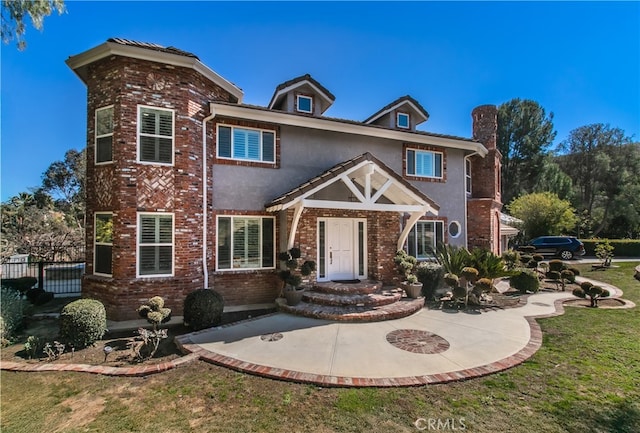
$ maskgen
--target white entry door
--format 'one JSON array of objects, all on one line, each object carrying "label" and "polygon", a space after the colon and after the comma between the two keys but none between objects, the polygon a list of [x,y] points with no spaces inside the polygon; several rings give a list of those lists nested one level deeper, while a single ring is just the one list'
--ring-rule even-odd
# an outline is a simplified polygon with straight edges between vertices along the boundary
[{"label": "white entry door", "polygon": [[328,279],[333,280],[350,280],[356,278],[355,267],[354,228],[354,220],[346,218],[328,218],[327,255],[327,267]]}]

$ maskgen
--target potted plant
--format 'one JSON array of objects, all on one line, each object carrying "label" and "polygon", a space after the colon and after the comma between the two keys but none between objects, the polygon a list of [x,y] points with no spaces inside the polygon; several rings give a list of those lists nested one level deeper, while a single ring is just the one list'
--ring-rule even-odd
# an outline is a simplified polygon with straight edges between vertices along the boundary
[{"label": "potted plant", "polygon": [[302,265],[299,265],[299,260],[301,256],[301,252],[299,248],[291,248],[291,249],[278,255],[279,260],[283,263],[285,269],[283,269],[279,272],[279,276],[284,283],[283,291],[282,292],[287,301],[287,304],[292,306],[297,305],[301,300],[305,289],[301,285],[303,281],[302,277],[309,276],[312,272],[316,270],[316,262],[307,259]]},{"label": "potted plant", "polygon": [[421,296],[423,284],[419,282],[417,277],[414,273],[414,269],[417,263],[417,259],[413,256],[409,255],[403,250],[398,250],[394,259],[398,272],[405,280],[400,284],[409,298],[417,298]]}]

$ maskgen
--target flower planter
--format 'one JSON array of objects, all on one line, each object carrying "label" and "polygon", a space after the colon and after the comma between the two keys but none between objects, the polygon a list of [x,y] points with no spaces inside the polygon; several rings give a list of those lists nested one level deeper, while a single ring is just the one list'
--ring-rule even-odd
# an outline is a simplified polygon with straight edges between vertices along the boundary
[{"label": "flower planter", "polygon": [[286,298],[288,306],[294,306],[301,302],[304,292],[303,288],[294,289],[294,288],[287,287],[284,292],[285,300]]},{"label": "flower planter", "polygon": [[422,283],[418,283],[412,284],[405,282],[406,283],[402,283],[402,287],[406,293],[408,298],[417,298],[421,297],[421,294],[423,285]]}]

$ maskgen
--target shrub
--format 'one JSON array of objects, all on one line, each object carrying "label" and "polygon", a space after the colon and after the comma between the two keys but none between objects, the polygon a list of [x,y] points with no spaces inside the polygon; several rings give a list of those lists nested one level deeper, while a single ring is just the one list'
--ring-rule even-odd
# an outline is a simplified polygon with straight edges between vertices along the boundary
[{"label": "shrub", "polygon": [[80,299],[67,304],[62,310],[60,316],[60,335],[63,340],[67,342],[75,348],[80,349],[94,344],[97,340],[101,339],[107,330],[106,323],[106,313],[104,305],[100,301],[91,299]]},{"label": "shrub", "polygon": [[[640,257],[640,239],[612,239],[608,241],[615,250],[616,256],[621,257]],[[595,247],[602,241],[599,239],[581,239],[585,247],[586,255],[591,256],[595,256]]]},{"label": "shrub", "polygon": [[3,345],[9,343],[13,334],[23,326],[23,314],[24,306],[23,301],[20,296],[19,292],[13,289],[2,287],[0,294],[0,339]]},{"label": "shrub", "polygon": [[[571,271],[574,275],[575,276],[579,276],[580,274],[580,270],[578,268],[574,267],[568,267],[567,269]],[[575,282],[575,277],[574,280]]]},{"label": "shrub", "polygon": [[156,296],[151,298],[137,309],[139,316],[145,318],[152,326],[155,331],[160,324],[168,322],[171,318],[171,309],[164,307],[164,300],[161,296]]},{"label": "shrub", "polygon": [[496,255],[489,250],[481,248],[474,248],[471,252],[469,263],[470,266],[478,270],[479,278],[488,278],[492,279],[502,277],[507,275],[504,258]]},{"label": "shrub", "polygon": [[45,290],[37,288],[32,288],[26,291],[26,297],[32,305],[43,305],[51,301],[54,297],[54,293],[50,292],[46,292]]},{"label": "shrub", "polygon": [[2,279],[1,283],[2,287],[5,287],[16,290],[22,294],[26,292],[31,288],[37,284],[37,280],[35,277],[31,277],[27,276],[28,277],[12,278],[6,279]]},{"label": "shrub", "polygon": [[609,239],[604,239],[596,244],[595,250],[595,254],[597,258],[601,260],[605,264],[610,263],[613,256],[614,246],[611,245]]},{"label": "shrub", "polygon": [[591,283],[589,281],[581,283],[580,288],[573,289],[573,295],[582,298],[590,297],[590,306],[594,308],[598,307],[597,303],[599,298],[606,297],[609,295],[608,291],[599,286],[596,286]]},{"label": "shrub", "polygon": [[469,264],[470,258],[470,253],[466,248],[452,245],[446,245],[442,243],[437,243],[436,256],[438,261],[444,268],[445,272],[458,275],[461,273],[463,268]]},{"label": "shrub", "polygon": [[533,272],[529,270],[523,270],[513,275],[510,279],[510,285],[522,293],[529,293],[527,292],[535,293],[539,290],[539,281],[537,275]]},{"label": "shrub", "polygon": [[568,281],[570,283],[574,283],[576,277],[573,271],[569,269],[566,269],[561,272],[561,279],[564,280]]},{"label": "shrub", "polygon": [[485,278],[481,278],[475,283],[474,290],[472,290],[476,293],[487,293],[491,291],[493,287],[493,283],[491,279]]},{"label": "shrub", "polygon": [[551,271],[555,271],[560,272],[565,269],[566,269],[566,267],[565,263],[560,260],[552,260],[550,261],[549,262],[549,270]]},{"label": "shrub", "polygon": [[518,266],[521,261],[521,257],[519,252],[515,250],[511,249],[502,253],[502,258],[507,269],[511,270]]},{"label": "shrub", "polygon": [[416,268],[416,275],[418,279],[423,285],[423,294],[426,299],[432,299],[436,291],[444,282],[444,268],[439,263],[429,262],[420,262]]},{"label": "shrub", "polygon": [[210,289],[198,289],[188,294],[184,301],[184,308],[183,312],[185,325],[194,330],[199,330],[219,325],[221,323],[224,304],[222,296],[214,290]]}]

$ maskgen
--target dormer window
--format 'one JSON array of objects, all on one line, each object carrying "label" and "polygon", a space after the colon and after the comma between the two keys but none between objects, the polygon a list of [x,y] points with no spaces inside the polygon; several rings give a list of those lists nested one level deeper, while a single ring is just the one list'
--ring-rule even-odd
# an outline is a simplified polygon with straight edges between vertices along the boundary
[{"label": "dormer window", "polygon": [[409,129],[410,125],[410,119],[409,115],[410,114],[398,112],[400,113],[397,113],[397,123],[396,123],[398,128]]},{"label": "dormer window", "polygon": [[313,111],[313,98],[309,96],[303,95],[297,95],[297,111],[305,113],[312,113]]}]

